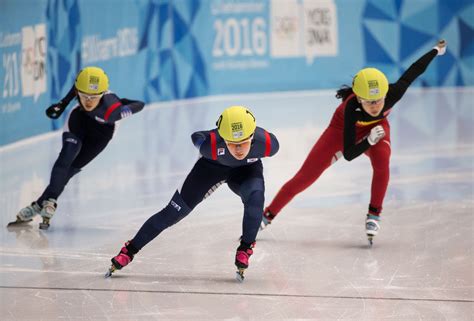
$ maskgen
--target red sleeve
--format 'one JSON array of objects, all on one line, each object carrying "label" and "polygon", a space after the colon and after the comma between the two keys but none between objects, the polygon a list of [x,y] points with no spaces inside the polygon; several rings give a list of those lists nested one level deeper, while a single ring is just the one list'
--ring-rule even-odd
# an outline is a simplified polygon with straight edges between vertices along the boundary
[{"label": "red sleeve", "polygon": [[211,144],[211,148],[212,158],[213,160],[217,160],[217,156],[216,139],[216,135],[215,133],[211,131],[210,134]]},{"label": "red sleeve", "polygon": [[270,155],[271,149],[271,139],[270,134],[266,131],[264,129],[265,139],[265,149],[264,156],[267,157]]}]

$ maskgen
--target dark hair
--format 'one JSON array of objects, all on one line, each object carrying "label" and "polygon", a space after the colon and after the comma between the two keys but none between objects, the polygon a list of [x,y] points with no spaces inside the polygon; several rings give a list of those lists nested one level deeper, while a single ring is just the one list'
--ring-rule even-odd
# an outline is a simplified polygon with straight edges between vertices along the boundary
[{"label": "dark hair", "polygon": [[335,97],[339,99],[346,100],[353,92],[352,87],[351,87],[347,85],[342,85],[337,91]]}]

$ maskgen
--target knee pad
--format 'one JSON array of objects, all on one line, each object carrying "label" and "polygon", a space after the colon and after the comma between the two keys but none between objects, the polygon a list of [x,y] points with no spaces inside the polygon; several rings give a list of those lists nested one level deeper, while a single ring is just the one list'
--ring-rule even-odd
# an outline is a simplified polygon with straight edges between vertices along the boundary
[{"label": "knee pad", "polygon": [[263,212],[264,198],[264,192],[261,190],[254,190],[249,193],[243,201],[245,206],[256,207],[262,208],[262,212]]},{"label": "knee pad", "polygon": [[63,144],[68,144],[68,143],[80,146],[82,145],[82,142],[80,138],[74,134],[70,132],[63,132],[62,137]]},{"label": "knee pad", "polygon": [[191,210],[183,199],[179,192],[177,191],[176,191],[171,200],[168,206],[172,206],[179,215],[180,216],[190,214]]},{"label": "knee pad", "polygon": [[61,164],[68,166],[72,163],[79,153],[82,146],[82,141],[75,135],[69,132],[64,132],[62,138],[63,142],[63,146],[57,161]]},{"label": "knee pad", "polygon": [[168,227],[175,224],[181,220],[190,213],[192,209],[188,207],[188,206],[183,199],[178,191],[176,191],[169,203],[164,209],[159,216],[160,223],[157,225],[165,225],[160,227],[160,229],[163,227],[167,228]]},{"label": "knee pad", "polygon": [[264,184],[262,179],[253,179],[248,182],[249,183],[245,182],[241,187],[241,194],[242,200],[244,204],[244,216],[248,219],[253,219],[258,220],[259,225],[262,217],[264,204]]}]

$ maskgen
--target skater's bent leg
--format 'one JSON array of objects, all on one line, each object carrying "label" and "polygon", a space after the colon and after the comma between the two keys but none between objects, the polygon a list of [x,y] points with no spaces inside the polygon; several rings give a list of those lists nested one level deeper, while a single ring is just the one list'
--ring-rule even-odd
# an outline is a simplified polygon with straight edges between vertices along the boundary
[{"label": "skater's bent leg", "polygon": [[242,183],[240,189],[240,193],[244,207],[244,215],[242,225],[242,242],[249,244],[254,243],[261,223],[264,204],[264,182],[262,178],[252,178]]},{"label": "skater's bent leg", "polygon": [[166,207],[159,212],[149,218],[143,225],[135,236],[130,242],[137,251],[141,249],[161,233],[162,231],[178,222],[186,216],[192,211],[185,202],[177,190]]},{"label": "skater's bent leg", "polygon": [[50,182],[48,186],[36,202],[41,205],[43,201],[50,198],[57,199],[64,189],[67,182],[74,174],[70,172],[72,164],[82,148],[82,141],[76,136],[69,132],[63,132],[63,146],[59,155],[54,165],[51,173]]},{"label": "skater's bent leg", "polygon": [[341,134],[332,128],[328,128],[322,135],[313,147],[302,166],[292,179],[285,183],[267,208],[270,211],[272,215],[276,216],[295,196],[303,191],[315,182],[320,176],[334,161],[335,156],[338,151],[341,150]]},{"label": "skater's bent leg", "polygon": [[181,220],[193,210],[215,187],[221,181],[225,178],[225,173],[219,173],[219,169],[224,168],[221,166],[217,166],[202,158],[196,162],[193,168],[184,181],[183,185],[176,192],[167,206],[162,210],[148,219],[138,232],[131,242],[135,248],[139,250],[161,233],[165,229]]},{"label": "skater's bent leg", "polygon": [[390,173],[389,169],[390,157],[391,153],[390,142],[389,140],[384,140],[370,148],[368,155],[372,164],[373,172],[371,191],[371,196],[369,208],[369,214],[376,215],[378,216],[382,210],[383,202],[388,186]]}]

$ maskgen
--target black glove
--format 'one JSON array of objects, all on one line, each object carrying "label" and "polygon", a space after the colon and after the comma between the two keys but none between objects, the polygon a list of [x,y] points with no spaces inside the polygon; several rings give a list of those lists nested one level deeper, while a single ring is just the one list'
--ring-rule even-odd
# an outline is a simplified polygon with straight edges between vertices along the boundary
[{"label": "black glove", "polygon": [[53,104],[46,109],[46,115],[50,118],[55,119],[59,118],[64,111],[66,109],[67,105],[63,104],[61,100],[60,102]]}]

